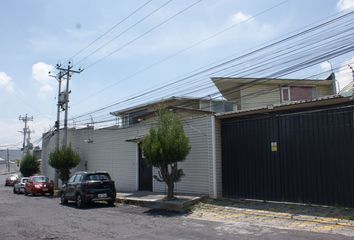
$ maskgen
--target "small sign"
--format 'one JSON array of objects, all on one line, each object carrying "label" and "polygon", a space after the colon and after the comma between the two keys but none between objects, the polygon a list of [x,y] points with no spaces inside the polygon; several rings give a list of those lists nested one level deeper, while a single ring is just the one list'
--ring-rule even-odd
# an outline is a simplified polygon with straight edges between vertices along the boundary
[{"label": "small sign", "polygon": [[277,152],[277,142],[271,142],[271,151],[273,152]]}]

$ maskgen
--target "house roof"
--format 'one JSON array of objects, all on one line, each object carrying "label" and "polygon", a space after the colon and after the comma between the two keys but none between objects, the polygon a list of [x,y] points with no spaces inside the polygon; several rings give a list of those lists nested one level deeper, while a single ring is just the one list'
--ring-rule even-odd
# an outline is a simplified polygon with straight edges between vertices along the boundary
[{"label": "house roof", "polygon": [[315,99],[309,100],[303,100],[290,102],[288,103],[276,104],[255,108],[223,113],[216,114],[217,117],[221,119],[227,118],[234,117],[266,113],[281,111],[286,110],[292,110],[306,108],[325,106],[353,102],[354,104],[353,96],[347,97],[340,95],[329,95],[331,96],[320,97]]},{"label": "house roof", "polygon": [[[156,106],[162,104],[168,106],[172,106],[177,102],[181,102],[200,101],[204,100],[205,101],[209,101],[209,99],[203,98],[183,97],[179,97],[173,96],[165,99],[161,99],[149,102],[131,107],[116,111],[109,113],[115,116],[121,116],[130,112],[144,109],[147,107],[152,106]],[[185,109],[199,111],[203,111],[201,110],[189,108],[183,108]],[[213,102],[217,102],[222,100],[212,100]],[[209,111],[205,111],[203,112],[207,112]]]},{"label": "house roof", "polygon": [[229,83],[233,83],[237,85],[248,83],[253,83],[258,81],[260,84],[277,85],[327,85],[331,85],[333,81],[331,80],[333,79],[321,79],[323,80],[315,79],[290,79],[268,78],[238,78],[212,77],[211,79],[217,87],[221,85],[226,82]]}]

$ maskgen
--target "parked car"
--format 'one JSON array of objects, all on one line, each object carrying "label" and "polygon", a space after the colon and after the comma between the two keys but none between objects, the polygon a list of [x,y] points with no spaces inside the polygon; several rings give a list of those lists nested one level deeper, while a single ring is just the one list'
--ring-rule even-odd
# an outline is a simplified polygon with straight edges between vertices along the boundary
[{"label": "parked car", "polygon": [[26,177],[22,177],[19,181],[19,182],[14,185],[13,191],[15,194],[24,193],[25,191],[25,184],[28,180],[30,178]]},{"label": "parked car", "polygon": [[83,208],[87,203],[91,202],[102,201],[106,201],[109,205],[113,206],[116,198],[116,194],[115,183],[107,172],[77,172],[71,177],[67,183],[62,186],[61,197],[61,204],[67,204],[68,200],[75,201],[77,208]]},{"label": "parked car", "polygon": [[50,194],[52,196],[54,192],[54,186],[53,181],[50,181],[48,177],[44,176],[40,176],[39,175],[35,176],[31,176],[25,184],[24,194],[26,195],[30,194],[33,196],[37,194],[42,194],[42,195],[46,194]]},{"label": "parked car", "polygon": [[19,176],[17,174],[13,174],[9,176],[8,176],[5,181],[5,186],[14,186],[19,180]]}]

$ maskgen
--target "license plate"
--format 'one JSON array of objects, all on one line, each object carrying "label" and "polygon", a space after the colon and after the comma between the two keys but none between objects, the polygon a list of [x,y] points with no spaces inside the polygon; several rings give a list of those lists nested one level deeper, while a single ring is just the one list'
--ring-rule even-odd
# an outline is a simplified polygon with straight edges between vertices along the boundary
[{"label": "license plate", "polygon": [[42,188],[43,191],[48,191],[48,188]]},{"label": "license plate", "polygon": [[107,194],[105,193],[103,194],[98,194],[98,198],[106,198],[107,196]]}]

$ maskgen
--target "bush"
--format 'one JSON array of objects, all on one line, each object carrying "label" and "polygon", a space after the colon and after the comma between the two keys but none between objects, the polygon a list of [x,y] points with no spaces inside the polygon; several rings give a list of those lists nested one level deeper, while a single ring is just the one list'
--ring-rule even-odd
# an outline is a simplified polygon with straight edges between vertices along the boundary
[{"label": "bush", "polygon": [[28,153],[22,158],[20,166],[20,171],[24,177],[28,177],[33,175],[39,172],[40,170],[40,163],[35,156],[32,155]]},{"label": "bush", "polygon": [[177,163],[185,160],[191,149],[188,138],[183,129],[183,125],[181,119],[174,113],[166,109],[160,109],[158,113],[158,121],[157,128],[151,128],[149,132],[143,141],[142,147],[147,164],[157,168],[158,170],[158,175],[153,176],[158,182],[164,182],[167,186],[167,199],[169,200],[174,198],[174,183],[179,181],[184,175],[183,170],[177,167]]},{"label": "bush", "polygon": [[64,183],[67,182],[70,176],[70,169],[71,169],[77,166],[80,162],[80,156],[71,148],[71,144],[67,147],[62,147],[61,149],[57,150],[50,154],[49,159],[49,164],[58,171],[58,176]]}]

